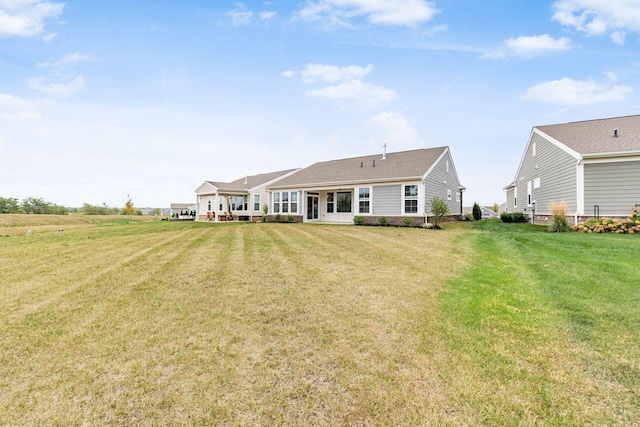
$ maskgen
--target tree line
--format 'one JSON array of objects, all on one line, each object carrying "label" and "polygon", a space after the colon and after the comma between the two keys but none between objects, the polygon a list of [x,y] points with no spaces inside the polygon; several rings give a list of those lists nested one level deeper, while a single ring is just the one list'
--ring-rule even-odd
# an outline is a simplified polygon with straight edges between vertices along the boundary
[{"label": "tree line", "polygon": [[114,207],[110,207],[103,203],[103,205],[92,205],[84,202],[82,208],[69,208],[52,203],[40,198],[29,197],[20,201],[15,198],[8,198],[0,197],[0,214],[47,214],[66,215],[70,213],[78,213],[86,215],[116,215],[120,214],[135,215],[142,215],[141,211],[131,204],[122,209]]}]

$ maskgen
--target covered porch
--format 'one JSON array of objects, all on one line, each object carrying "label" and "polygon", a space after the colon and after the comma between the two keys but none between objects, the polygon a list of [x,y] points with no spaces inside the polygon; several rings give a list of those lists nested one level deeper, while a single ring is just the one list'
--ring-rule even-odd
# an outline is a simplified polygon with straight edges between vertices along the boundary
[{"label": "covered porch", "polygon": [[208,195],[202,195],[198,196],[198,221],[212,222],[233,221],[252,221],[248,203],[249,197],[248,192],[218,192]]}]

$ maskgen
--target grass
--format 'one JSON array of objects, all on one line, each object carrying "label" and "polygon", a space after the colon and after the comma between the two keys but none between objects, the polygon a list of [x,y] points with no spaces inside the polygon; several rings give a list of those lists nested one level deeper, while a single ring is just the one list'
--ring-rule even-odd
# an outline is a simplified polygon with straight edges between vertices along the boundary
[{"label": "grass", "polygon": [[358,227],[291,224],[221,224],[154,222],[119,224],[95,223],[66,231],[11,235],[0,239],[0,424],[78,424],[387,425],[538,425],[633,425],[640,416],[640,298],[637,282],[637,258],[640,242],[636,236],[625,236],[541,233],[539,226],[483,221],[471,224],[445,224],[445,231],[384,227]]}]

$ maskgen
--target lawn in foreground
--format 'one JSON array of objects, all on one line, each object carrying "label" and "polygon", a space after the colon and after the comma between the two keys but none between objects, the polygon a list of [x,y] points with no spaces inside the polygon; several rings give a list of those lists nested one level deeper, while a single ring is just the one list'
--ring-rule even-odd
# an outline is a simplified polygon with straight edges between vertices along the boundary
[{"label": "lawn in foreground", "polygon": [[417,229],[286,224],[183,224],[153,222],[1,238],[0,327],[0,424],[317,424],[631,424],[640,417],[638,257],[639,241],[631,236],[551,235],[516,227],[505,228],[492,223],[475,227],[452,225],[440,232]]}]

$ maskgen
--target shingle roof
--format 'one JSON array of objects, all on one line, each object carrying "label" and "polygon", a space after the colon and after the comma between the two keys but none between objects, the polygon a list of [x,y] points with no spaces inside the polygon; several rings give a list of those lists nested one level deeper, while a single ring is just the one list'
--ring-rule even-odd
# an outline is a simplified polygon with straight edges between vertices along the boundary
[{"label": "shingle roof", "polygon": [[382,160],[382,154],[321,162],[316,163],[274,184],[271,188],[279,188],[301,186],[370,181],[379,181],[397,179],[422,177],[435,162],[445,151],[447,147],[432,148],[390,153],[386,154],[386,159]]},{"label": "shingle roof", "polygon": [[262,185],[279,177],[283,176],[296,170],[295,169],[286,170],[273,172],[244,177],[231,182],[206,181],[216,187],[217,187],[219,191],[241,192]]},{"label": "shingle roof", "polygon": [[[611,118],[542,126],[536,126],[535,128],[550,136],[578,153],[584,155],[600,153],[606,153],[640,151],[640,115]],[[616,128],[618,136],[613,136]]]}]

